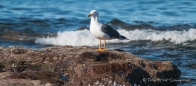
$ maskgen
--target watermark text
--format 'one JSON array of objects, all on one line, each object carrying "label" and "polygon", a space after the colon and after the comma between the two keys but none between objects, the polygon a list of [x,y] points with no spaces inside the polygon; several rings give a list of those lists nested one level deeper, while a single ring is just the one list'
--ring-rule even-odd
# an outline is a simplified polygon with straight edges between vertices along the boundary
[{"label": "watermark text", "polygon": [[189,78],[185,79],[175,79],[171,78],[161,79],[157,79],[147,78],[143,78],[143,82],[181,82],[179,83],[184,82],[191,82],[191,79],[187,79]]}]

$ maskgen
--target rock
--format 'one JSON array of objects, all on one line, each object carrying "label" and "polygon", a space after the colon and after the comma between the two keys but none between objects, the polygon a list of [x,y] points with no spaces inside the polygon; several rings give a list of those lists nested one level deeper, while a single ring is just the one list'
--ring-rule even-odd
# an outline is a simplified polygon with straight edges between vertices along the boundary
[{"label": "rock", "polygon": [[11,79],[9,78],[14,79],[26,79],[35,80],[39,80],[51,83],[58,85],[60,85],[60,86],[64,84],[67,80],[68,79],[62,79],[62,76],[64,75],[53,72],[45,71],[25,71],[25,72],[13,74],[7,77],[4,78],[8,79],[6,78]]},{"label": "rock", "polygon": [[[172,62],[168,61],[156,61],[144,59],[136,56],[130,53],[121,50],[108,50],[104,52],[96,52],[94,48],[86,46],[77,47],[69,46],[50,47],[39,50],[35,50],[29,49],[22,47],[10,47],[0,47],[0,75],[8,74],[0,77],[1,81],[0,80],[0,85],[6,84],[2,81],[8,81],[19,80],[11,83],[17,83],[24,84],[23,80],[33,85],[31,86],[36,86],[38,85],[32,84],[35,80],[37,84],[45,82],[44,85],[49,84],[52,86],[71,86],[69,85],[75,86],[79,85],[83,86],[90,85],[96,86],[103,85],[109,86],[124,85],[128,86],[133,85],[148,86],[146,85],[153,86],[176,86],[177,84],[176,82],[168,81],[159,81],[165,79],[175,79],[180,78],[181,72]],[[28,83],[22,86],[30,86]]]},{"label": "rock", "polygon": [[118,19],[112,19],[112,20],[107,23],[107,24],[111,25],[114,29],[120,29],[120,28],[124,29],[128,30],[127,29],[131,30],[130,27],[132,25]]},{"label": "rock", "polygon": [[46,81],[34,80],[20,79],[0,79],[0,86],[57,86],[57,85],[50,83],[44,82]]},{"label": "rock", "polygon": [[14,49],[12,52],[15,54],[22,54],[26,53],[26,50],[24,49]]},{"label": "rock", "polygon": [[112,20],[107,23],[107,24],[111,25],[114,29],[121,29],[130,30],[141,29],[145,29],[143,28],[148,29],[159,29],[155,27],[150,25],[150,24],[144,22],[138,21],[137,20],[137,24],[130,24],[125,22],[118,19],[112,19]]},{"label": "rock", "polygon": [[86,30],[84,29],[89,30],[89,27],[85,26],[81,26],[76,30]]}]

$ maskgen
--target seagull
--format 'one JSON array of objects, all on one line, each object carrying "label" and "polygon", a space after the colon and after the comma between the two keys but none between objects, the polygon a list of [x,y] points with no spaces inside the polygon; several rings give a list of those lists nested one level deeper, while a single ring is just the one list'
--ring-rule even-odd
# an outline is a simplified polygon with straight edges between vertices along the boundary
[{"label": "seagull", "polygon": [[[99,44],[98,51],[100,52],[104,52],[106,49],[106,40],[118,39],[120,40],[127,39],[126,37],[119,34],[120,33],[115,30],[110,26],[106,24],[99,23],[98,18],[99,14],[97,10],[93,10],[86,16],[89,17],[91,16],[90,27],[90,31],[93,36],[98,39],[99,39]],[[101,44],[102,46],[101,40],[104,40],[104,48],[101,48]]]}]

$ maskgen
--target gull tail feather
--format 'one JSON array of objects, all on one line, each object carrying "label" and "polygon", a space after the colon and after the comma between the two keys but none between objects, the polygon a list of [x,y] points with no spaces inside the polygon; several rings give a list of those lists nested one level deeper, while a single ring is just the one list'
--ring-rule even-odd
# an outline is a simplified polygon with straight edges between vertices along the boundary
[{"label": "gull tail feather", "polygon": [[119,40],[130,40],[124,36],[120,35]]}]

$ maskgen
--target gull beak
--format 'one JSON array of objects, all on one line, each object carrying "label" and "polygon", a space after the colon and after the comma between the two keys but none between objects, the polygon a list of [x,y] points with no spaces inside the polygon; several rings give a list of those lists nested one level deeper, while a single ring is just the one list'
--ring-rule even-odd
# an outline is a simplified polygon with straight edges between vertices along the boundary
[{"label": "gull beak", "polygon": [[93,16],[92,15],[92,14],[88,14],[87,17]]}]

